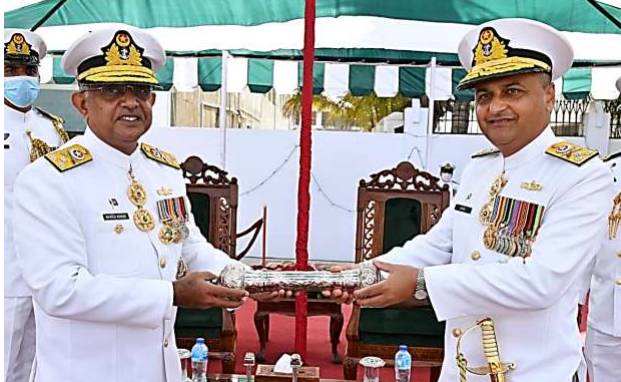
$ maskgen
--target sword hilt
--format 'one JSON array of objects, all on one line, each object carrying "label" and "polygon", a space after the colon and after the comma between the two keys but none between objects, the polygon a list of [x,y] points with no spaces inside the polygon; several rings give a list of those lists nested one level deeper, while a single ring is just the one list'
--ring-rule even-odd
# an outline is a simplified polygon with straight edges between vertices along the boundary
[{"label": "sword hilt", "polygon": [[[463,332],[459,337],[457,344],[457,356],[458,366],[460,370],[460,381],[465,382],[465,371],[478,375],[490,375],[490,382],[506,382],[506,376],[507,372],[515,368],[515,363],[504,363],[500,360],[499,349],[496,337],[494,322],[491,318],[485,318],[472,327]],[[482,336],[483,353],[488,363],[488,366],[476,367],[471,368],[467,366],[467,362],[464,356],[460,351],[461,340],[466,334],[476,327],[480,327]]]}]

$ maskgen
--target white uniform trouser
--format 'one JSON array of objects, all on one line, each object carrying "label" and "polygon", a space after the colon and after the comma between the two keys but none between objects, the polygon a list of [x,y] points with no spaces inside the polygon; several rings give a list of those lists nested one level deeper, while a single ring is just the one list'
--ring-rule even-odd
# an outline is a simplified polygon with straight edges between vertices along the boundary
[{"label": "white uniform trouser", "polygon": [[4,297],[4,373],[6,382],[28,382],[33,360],[35,353],[35,321],[32,301],[32,297]]},{"label": "white uniform trouser", "polygon": [[591,382],[617,382],[621,381],[621,337],[615,337],[596,330],[589,326],[587,329],[585,352],[588,370]]}]

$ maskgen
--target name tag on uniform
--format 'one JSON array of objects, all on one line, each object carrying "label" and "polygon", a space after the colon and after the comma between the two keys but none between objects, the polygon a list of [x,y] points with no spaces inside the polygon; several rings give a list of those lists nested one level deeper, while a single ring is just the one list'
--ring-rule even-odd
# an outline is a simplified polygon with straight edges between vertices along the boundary
[{"label": "name tag on uniform", "polygon": [[458,211],[468,214],[470,214],[472,210],[472,207],[467,206],[459,204],[456,204],[455,206],[455,210]]},{"label": "name tag on uniform", "polygon": [[129,214],[127,213],[104,213],[103,215],[103,219],[104,221],[123,220],[129,220]]}]

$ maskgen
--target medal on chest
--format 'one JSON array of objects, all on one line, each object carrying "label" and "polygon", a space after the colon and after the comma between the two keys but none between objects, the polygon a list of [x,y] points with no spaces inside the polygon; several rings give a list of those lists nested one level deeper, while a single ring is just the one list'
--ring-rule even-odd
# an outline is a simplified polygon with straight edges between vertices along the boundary
[{"label": "medal on chest", "polygon": [[134,223],[139,230],[143,232],[151,231],[156,226],[152,215],[144,206],[147,200],[147,196],[146,191],[142,185],[136,180],[130,167],[129,175],[130,177],[130,185],[127,191],[127,194],[130,201],[137,209],[133,215],[133,219]]},{"label": "medal on chest", "polygon": [[485,227],[482,240],[486,248],[511,257],[517,256],[525,258],[531,255],[532,245],[535,239],[542,221],[544,210],[543,206],[525,201],[514,199],[499,194],[508,182],[504,172],[494,180],[490,188],[489,199],[482,207],[479,215],[480,221]]},{"label": "medal on chest", "polygon": [[177,244],[186,239],[189,235],[189,230],[186,224],[189,219],[189,214],[186,206],[184,197],[180,196],[157,201],[157,206],[159,218],[163,225],[159,233],[159,238],[162,243],[167,244]]}]

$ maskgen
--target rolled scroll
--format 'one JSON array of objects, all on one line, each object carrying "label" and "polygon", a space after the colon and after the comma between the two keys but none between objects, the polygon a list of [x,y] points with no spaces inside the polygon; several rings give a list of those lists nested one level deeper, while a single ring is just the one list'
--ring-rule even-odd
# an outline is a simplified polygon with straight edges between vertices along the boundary
[{"label": "rolled scroll", "polygon": [[326,289],[339,288],[350,291],[375,284],[382,280],[382,276],[376,267],[370,262],[365,262],[357,265],[355,269],[350,269],[339,272],[321,271],[285,271],[251,270],[239,263],[228,264],[222,271],[219,278],[219,284],[232,289],[243,289],[251,293],[265,292],[283,289],[294,291],[301,290],[318,292]]}]

